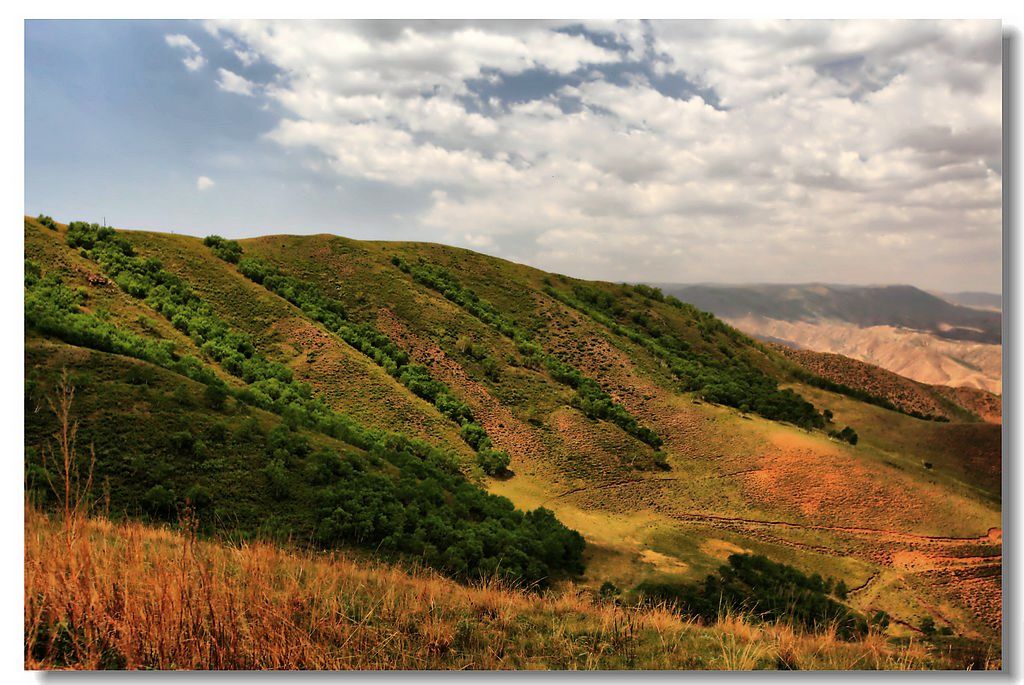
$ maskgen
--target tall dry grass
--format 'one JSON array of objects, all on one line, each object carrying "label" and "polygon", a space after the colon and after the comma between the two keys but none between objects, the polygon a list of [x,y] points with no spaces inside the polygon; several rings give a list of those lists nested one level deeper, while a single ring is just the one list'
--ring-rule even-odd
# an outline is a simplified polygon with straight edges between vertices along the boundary
[{"label": "tall dry grass", "polygon": [[704,627],[686,621],[664,608],[637,610],[603,602],[575,586],[542,596],[492,583],[466,587],[426,571],[412,572],[339,554],[324,555],[282,550],[266,543],[231,547],[197,539],[188,521],[179,531],[95,518],[82,521],[78,535],[68,544],[61,519],[27,506],[25,574],[25,662],[27,668],[298,669],[721,668],[922,668],[939,666],[921,645],[897,648],[877,634],[859,642],[845,643],[832,634],[804,634],[782,625],[759,625],[739,616],[724,617],[717,625]]}]

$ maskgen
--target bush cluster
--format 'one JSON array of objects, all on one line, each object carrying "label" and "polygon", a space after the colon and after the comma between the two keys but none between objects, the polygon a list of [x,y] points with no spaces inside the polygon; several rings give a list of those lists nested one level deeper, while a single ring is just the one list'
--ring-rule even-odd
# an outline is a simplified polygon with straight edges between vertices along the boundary
[{"label": "bush cluster", "polygon": [[554,380],[573,388],[577,392],[571,403],[590,418],[607,420],[617,425],[629,434],[656,449],[660,448],[664,441],[652,430],[642,426],[621,404],[617,403],[594,380],[587,377],[578,370],[555,356],[545,353],[526,330],[507,318],[493,305],[472,290],[463,286],[455,277],[442,267],[428,264],[411,265],[395,254],[391,259],[392,263],[404,272],[412,276],[414,281],[434,290],[515,342],[519,351],[525,358],[528,366],[545,366]]},{"label": "bush cluster", "polygon": [[243,250],[240,244],[236,241],[232,240],[228,240],[216,235],[211,235],[204,239],[203,244],[211,248],[215,255],[221,259],[230,263],[237,264],[242,254]]},{"label": "bush cluster", "polygon": [[82,248],[84,256],[97,262],[119,287],[133,296],[141,299],[166,318],[179,330],[188,335],[203,352],[219,363],[230,373],[249,383],[276,381],[287,384],[292,382],[292,373],[282,364],[273,362],[258,354],[250,336],[234,330],[213,313],[212,308],[200,299],[182,279],[164,269],[159,259],[138,257],[129,242],[115,233],[111,228],[79,222],[71,222],[67,237],[69,245]]},{"label": "bush cluster", "polygon": [[848,426],[846,426],[841,431],[833,430],[829,431],[829,436],[849,443],[850,444],[855,446],[858,442],[859,438],[855,430]]},{"label": "bush cluster", "polygon": [[708,575],[702,584],[677,584],[661,581],[645,581],[636,588],[643,601],[656,604],[666,602],[693,616],[712,622],[725,612],[742,613],[757,617],[766,622],[786,621],[808,629],[822,631],[834,626],[841,638],[852,639],[865,635],[869,625],[867,619],[840,601],[847,594],[845,583],[823,578],[819,574],[807,575],[793,567],[773,561],[762,555],[732,554],[716,575]]},{"label": "bush cluster", "polygon": [[507,499],[486,494],[463,478],[431,469],[428,463],[387,451],[379,453],[399,468],[397,478],[372,471],[358,460],[337,461],[337,479],[320,496],[320,522],[316,536],[323,545],[352,541],[379,550],[410,555],[459,578],[474,579],[492,575],[544,585],[554,573],[582,573],[583,538],[560,523],[551,512],[543,508],[527,513],[517,511]]},{"label": "bush cluster", "polygon": [[25,319],[26,327],[57,338],[70,344],[131,357],[153,363],[205,384],[222,388],[223,382],[196,357],[177,354],[173,342],[145,337],[124,330],[80,309],[84,296],[81,292],[69,288],[55,275],[40,276],[37,267],[27,262],[25,284]]},{"label": "bush cluster", "polygon": [[948,417],[905,409],[898,406],[886,399],[872,394],[868,391],[843,384],[823,377],[798,366],[794,365],[791,372],[797,379],[814,387],[844,395],[860,401],[926,421],[945,422],[949,421]]}]

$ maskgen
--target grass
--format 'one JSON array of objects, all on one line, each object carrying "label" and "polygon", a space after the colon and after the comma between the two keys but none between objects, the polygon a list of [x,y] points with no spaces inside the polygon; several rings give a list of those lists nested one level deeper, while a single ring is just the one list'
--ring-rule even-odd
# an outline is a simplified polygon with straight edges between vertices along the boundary
[{"label": "grass", "polygon": [[286,550],[264,543],[228,546],[198,539],[186,519],[178,530],[95,518],[78,520],[78,535],[66,538],[61,520],[27,507],[25,514],[25,666],[30,669],[598,669],[621,668],[654,669],[916,669],[948,666],[920,643],[894,644],[877,633],[855,642],[840,641],[834,633],[806,634],[784,625],[759,625],[742,616],[726,616],[715,625],[701,626],[662,608],[640,610],[605,602],[571,584],[541,596],[486,580],[471,586],[457,584],[425,571],[410,571],[338,553],[322,555]]}]

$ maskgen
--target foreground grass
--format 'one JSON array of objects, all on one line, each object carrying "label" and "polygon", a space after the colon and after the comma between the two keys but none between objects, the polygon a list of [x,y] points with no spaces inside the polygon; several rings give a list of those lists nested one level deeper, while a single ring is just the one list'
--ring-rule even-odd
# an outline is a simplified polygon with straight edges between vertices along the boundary
[{"label": "foreground grass", "polygon": [[551,669],[743,669],[766,668],[837,669],[907,669],[944,667],[919,644],[894,646],[879,634],[853,643],[839,641],[833,634],[802,634],[784,625],[756,625],[741,617],[727,617],[709,628],[688,622],[664,608],[637,610],[603,602],[572,586],[542,596],[485,582],[469,588],[427,572],[412,572],[339,554],[317,555],[283,550],[268,544],[229,547],[196,539],[191,533],[91,518],[71,525],[30,508],[26,510],[25,593],[25,666],[30,669],[464,669],[546,668]]}]

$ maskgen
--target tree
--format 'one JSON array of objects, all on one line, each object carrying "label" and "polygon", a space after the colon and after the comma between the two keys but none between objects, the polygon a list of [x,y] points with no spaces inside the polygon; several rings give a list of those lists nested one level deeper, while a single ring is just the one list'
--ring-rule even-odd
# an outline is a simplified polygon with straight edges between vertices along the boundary
[{"label": "tree", "polygon": [[210,408],[216,410],[220,410],[224,408],[228,395],[227,391],[222,385],[206,385],[204,392],[204,402]]},{"label": "tree", "polygon": [[506,452],[492,449],[482,449],[477,454],[477,462],[485,473],[490,476],[503,476],[508,474],[508,467],[510,462],[510,458]]},{"label": "tree", "polygon": [[172,518],[176,512],[176,497],[174,491],[161,484],[157,484],[150,488],[143,496],[142,501],[145,508],[150,514],[159,518],[168,519]]}]

